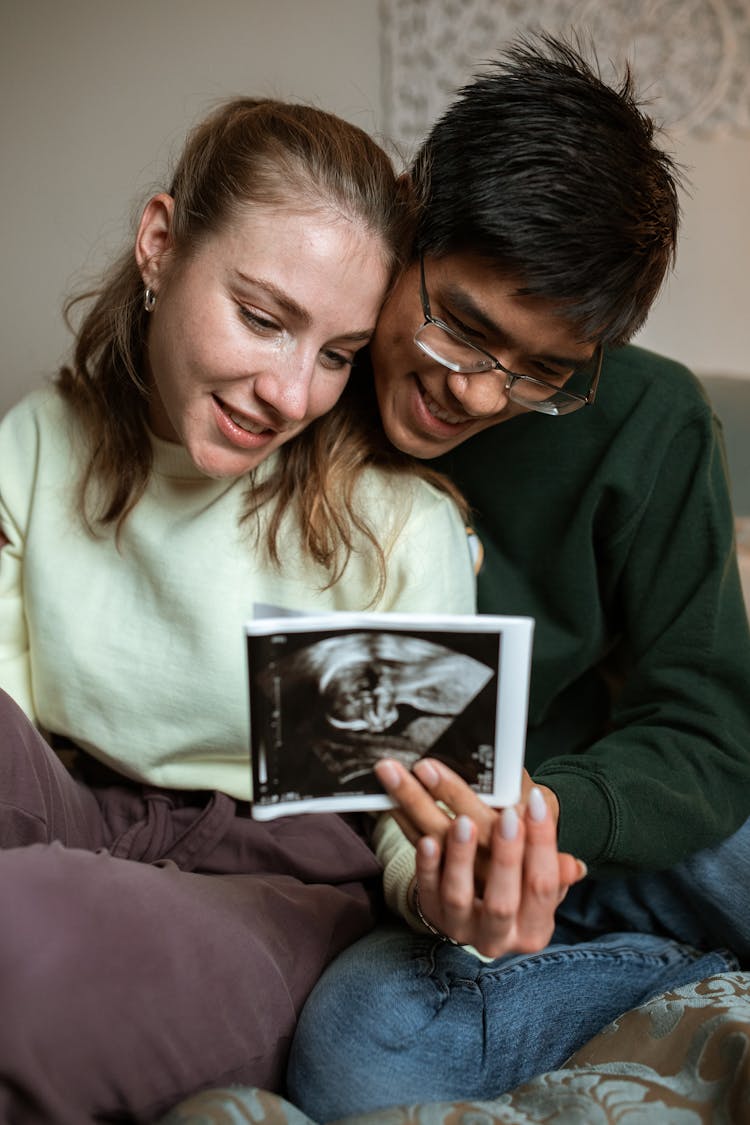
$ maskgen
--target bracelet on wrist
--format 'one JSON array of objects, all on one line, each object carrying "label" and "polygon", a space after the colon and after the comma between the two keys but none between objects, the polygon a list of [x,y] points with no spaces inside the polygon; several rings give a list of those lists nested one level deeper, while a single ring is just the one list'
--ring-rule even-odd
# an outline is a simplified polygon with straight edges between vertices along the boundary
[{"label": "bracelet on wrist", "polygon": [[420,900],[418,883],[415,880],[412,895],[412,903],[415,914],[421,924],[432,934],[444,942],[458,947],[461,943],[450,937],[432,924],[425,916],[422,910]]}]

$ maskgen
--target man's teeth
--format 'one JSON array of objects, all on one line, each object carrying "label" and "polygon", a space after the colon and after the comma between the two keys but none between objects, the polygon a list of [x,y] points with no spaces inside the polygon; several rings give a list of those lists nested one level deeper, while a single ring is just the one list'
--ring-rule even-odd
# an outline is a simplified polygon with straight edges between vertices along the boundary
[{"label": "man's teeth", "polygon": [[238,426],[247,432],[255,434],[263,433],[268,428],[262,425],[253,423],[245,419],[230,411],[229,414],[230,419]]},{"label": "man's teeth", "polygon": [[431,415],[444,422],[450,424],[457,424],[465,420],[461,417],[450,413],[443,408],[425,391],[424,390],[423,396],[425,404]]}]

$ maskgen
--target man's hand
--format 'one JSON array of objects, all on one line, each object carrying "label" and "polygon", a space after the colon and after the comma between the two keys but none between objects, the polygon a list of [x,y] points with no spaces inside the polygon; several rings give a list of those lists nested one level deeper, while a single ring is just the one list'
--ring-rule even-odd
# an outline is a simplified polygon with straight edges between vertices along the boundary
[{"label": "man's hand", "polygon": [[495,958],[511,952],[534,952],[546,947],[553,933],[555,910],[571,885],[585,876],[585,865],[557,848],[558,803],[553,791],[534,784],[525,772],[522,803],[518,808],[491,809],[462,779],[442,763],[427,758],[415,764],[412,775],[398,763],[387,758],[375,767],[377,776],[390,796],[399,802],[394,817],[417,850],[417,878],[421,913],[435,928],[462,944],[471,944],[483,955]]}]

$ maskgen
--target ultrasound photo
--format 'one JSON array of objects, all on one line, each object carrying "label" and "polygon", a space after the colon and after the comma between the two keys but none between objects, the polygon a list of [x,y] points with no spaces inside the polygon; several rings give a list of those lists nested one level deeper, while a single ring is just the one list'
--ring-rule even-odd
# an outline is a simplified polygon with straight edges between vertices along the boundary
[{"label": "ultrasound photo", "polygon": [[[460,619],[473,627],[451,630],[446,621],[433,628],[314,628],[312,619],[296,618],[294,627],[276,620],[272,629],[248,630],[251,731],[254,803],[259,806],[340,798],[347,808],[384,807],[389,804],[372,768],[383,757],[397,758],[408,768],[423,756],[435,757],[445,762],[481,793],[492,794],[498,734],[498,692],[503,642],[502,631],[485,623],[477,630],[477,618]],[[356,802],[349,799],[373,794],[381,803]]]}]

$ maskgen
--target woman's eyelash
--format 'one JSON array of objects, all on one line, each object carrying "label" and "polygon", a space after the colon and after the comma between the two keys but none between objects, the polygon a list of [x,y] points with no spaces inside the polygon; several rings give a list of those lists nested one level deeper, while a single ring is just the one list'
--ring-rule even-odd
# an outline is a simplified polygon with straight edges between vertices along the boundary
[{"label": "woman's eyelash", "polygon": [[239,307],[240,313],[244,320],[252,327],[260,329],[264,331],[278,331],[280,327],[277,322],[262,315],[246,306],[240,305]]},{"label": "woman's eyelash", "polygon": [[323,353],[326,360],[333,366],[340,369],[346,367],[352,367],[354,361],[354,357],[335,352],[328,352]]},{"label": "woman's eyelash", "polygon": [[[238,306],[241,317],[254,330],[268,334],[283,332],[283,327],[276,321],[242,304]],[[330,368],[339,370],[346,367],[351,368],[354,362],[354,357],[334,351],[321,352],[325,364]]]}]

